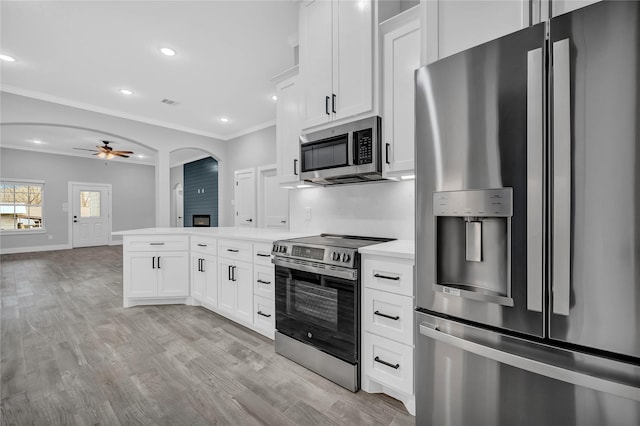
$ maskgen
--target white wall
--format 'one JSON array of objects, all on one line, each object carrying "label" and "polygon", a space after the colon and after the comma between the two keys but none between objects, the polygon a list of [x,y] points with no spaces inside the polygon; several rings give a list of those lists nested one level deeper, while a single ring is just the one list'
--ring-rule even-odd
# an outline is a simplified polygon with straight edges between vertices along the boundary
[{"label": "white wall", "polygon": [[[414,239],[414,231],[415,181],[406,181],[402,182],[386,181],[386,182],[351,185],[340,185],[316,188],[309,188],[289,191],[290,203],[290,231],[301,232],[331,233],[404,239]],[[306,207],[310,208],[310,220],[306,218]]]},{"label": "white wall", "polygon": [[176,205],[176,196],[175,191],[176,185],[180,184],[184,189],[184,166],[182,165],[170,168],[170,178],[171,196],[170,219],[171,227],[175,227],[177,222]]},{"label": "white wall", "polygon": [[[171,197],[169,160],[171,151],[183,148],[197,148],[209,154],[218,160],[221,176],[226,167],[226,142],[213,138],[104,114],[4,92],[0,92],[0,108],[2,112],[0,124],[4,125],[13,123],[32,124],[48,124],[84,128],[111,134],[130,140],[157,151],[156,158],[155,205],[157,226],[169,226]],[[219,195],[224,201],[225,193],[221,190]]]},{"label": "white wall", "polygon": [[[117,231],[155,226],[155,168],[151,166],[129,163],[122,161],[110,161],[21,150],[2,148],[0,152],[0,172],[2,178],[45,180],[44,215],[46,233],[15,235],[2,235],[0,247],[3,252],[19,251],[26,248],[43,249],[49,247],[70,248],[71,244],[68,238],[70,221],[68,212],[63,211],[63,203],[68,203],[68,182],[112,184],[112,230]],[[113,236],[114,241],[121,240],[120,236]]]},{"label": "white wall", "polygon": [[220,226],[234,226],[234,208],[232,202],[234,195],[234,171],[249,168],[253,168],[276,163],[276,126],[272,126],[234,139],[227,140],[226,154],[227,162],[224,171],[220,170],[220,176],[224,181],[223,185],[224,193],[229,195],[221,199],[220,212],[221,221]]}]

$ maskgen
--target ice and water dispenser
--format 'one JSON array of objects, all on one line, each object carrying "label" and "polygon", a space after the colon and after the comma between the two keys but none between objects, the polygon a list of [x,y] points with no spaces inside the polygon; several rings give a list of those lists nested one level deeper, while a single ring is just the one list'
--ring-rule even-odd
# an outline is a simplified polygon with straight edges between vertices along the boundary
[{"label": "ice and water dispenser", "polygon": [[513,188],[492,189],[433,192],[433,207],[436,241],[436,281],[433,288],[444,293],[513,307],[511,295],[511,222],[513,214]]}]

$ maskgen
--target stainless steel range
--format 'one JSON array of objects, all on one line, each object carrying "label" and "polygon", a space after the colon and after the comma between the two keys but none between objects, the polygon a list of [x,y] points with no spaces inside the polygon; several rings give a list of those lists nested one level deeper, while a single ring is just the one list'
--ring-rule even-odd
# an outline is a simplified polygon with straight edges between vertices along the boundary
[{"label": "stainless steel range", "polygon": [[323,235],[278,241],[274,243],[272,251],[276,277],[276,327],[275,346],[276,352],[354,392],[360,388],[360,368],[359,364],[360,344],[360,258],[358,248],[393,240],[384,238],[321,234]]}]

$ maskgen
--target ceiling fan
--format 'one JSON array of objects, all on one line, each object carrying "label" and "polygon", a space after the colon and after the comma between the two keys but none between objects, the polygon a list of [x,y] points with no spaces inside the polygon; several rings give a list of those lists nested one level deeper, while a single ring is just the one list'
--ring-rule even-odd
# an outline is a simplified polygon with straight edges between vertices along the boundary
[{"label": "ceiling fan", "polygon": [[116,156],[120,157],[129,158],[129,154],[133,154],[133,151],[127,151],[113,150],[113,148],[109,146],[109,141],[103,141],[104,146],[96,146],[97,150],[80,148],[72,148],[78,150],[82,150],[94,152],[93,156],[95,155],[101,158],[110,159],[114,158]]}]

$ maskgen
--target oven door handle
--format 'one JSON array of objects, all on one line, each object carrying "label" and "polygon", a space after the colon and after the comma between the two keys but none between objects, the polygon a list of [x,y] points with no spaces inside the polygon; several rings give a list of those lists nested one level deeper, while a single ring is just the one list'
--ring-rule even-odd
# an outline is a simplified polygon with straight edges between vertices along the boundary
[{"label": "oven door handle", "polygon": [[358,274],[356,269],[332,267],[332,269],[326,268],[319,268],[310,264],[304,263],[300,261],[291,261],[285,258],[275,257],[271,260],[273,264],[290,269],[313,273],[354,281],[358,280]]}]

